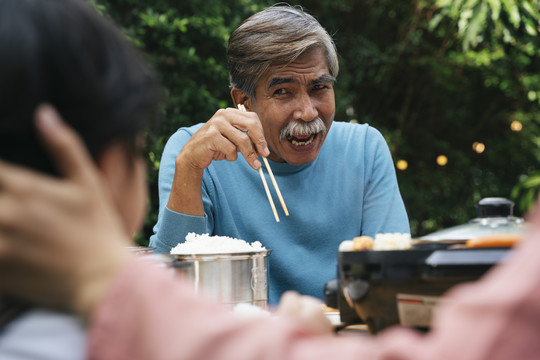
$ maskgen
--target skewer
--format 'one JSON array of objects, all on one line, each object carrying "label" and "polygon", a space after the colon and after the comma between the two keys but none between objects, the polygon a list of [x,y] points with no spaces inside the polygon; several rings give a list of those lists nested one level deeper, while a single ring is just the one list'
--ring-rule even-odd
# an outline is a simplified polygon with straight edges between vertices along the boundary
[{"label": "skewer", "polygon": [[[272,171],[270,167],[266,157],[262,156],[263,160],[268,172],[279,199],[286,216],[289,216],[289,213],[282,196]],[[272,198],[263,172],[261,167],[259,171],[265,190],[276,220],[276,222],[279,222],[279,218]],[[238,104],[238,110],[246,111],[244,104]]]}]

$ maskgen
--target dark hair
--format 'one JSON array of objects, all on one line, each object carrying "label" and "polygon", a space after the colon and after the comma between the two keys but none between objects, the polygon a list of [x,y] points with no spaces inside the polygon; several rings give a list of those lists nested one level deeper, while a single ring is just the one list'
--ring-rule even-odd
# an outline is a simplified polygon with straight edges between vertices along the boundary
[{"label": "dark hair", "polygon": [[87,4],[77,0],[0,0],[0,157],[5,160],[22,164],[51,173],[55,171],[35,134],[33,118],[36,107],[45,102],[55,107],[66,122],[80,134],[95,160],[110,143],[119,142],[125,144],[129,154],[135,155],[137,150],[136,139],[153,119],[157,121],[159,93],[154,74],[140,54],[127,40],[119,30]]}]

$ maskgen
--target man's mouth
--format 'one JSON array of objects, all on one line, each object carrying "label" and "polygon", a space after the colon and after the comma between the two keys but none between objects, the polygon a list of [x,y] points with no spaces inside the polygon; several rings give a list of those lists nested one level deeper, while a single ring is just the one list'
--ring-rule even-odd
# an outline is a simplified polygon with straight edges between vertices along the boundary
[{"label": "man's mouth", "polygon": [[293,145],[298,146],[306,146],[312,143],[317,134],[311,134],[307,135],[298,135],[290,136],[292,135],[287,136],[287,140],[290,141]]}]

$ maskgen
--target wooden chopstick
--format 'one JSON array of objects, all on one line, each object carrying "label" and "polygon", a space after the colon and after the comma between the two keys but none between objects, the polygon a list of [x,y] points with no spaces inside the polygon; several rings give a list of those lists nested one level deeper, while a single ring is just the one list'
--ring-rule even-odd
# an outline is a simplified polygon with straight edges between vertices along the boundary
[{"label": "wooden chopstick", "polygon": [[289,217],[289,213],[284,201],[281,193],[268,162],[266,157],[262,156],[264,157],[262,157],[275,189],[283,209],[287,217],[288,215]]},{"label": "wooden chopstick", "polygon": [[[289,213],[282,196],[272,171],[266,157],[262,156],[265,165],[269,174],[274,187],[286,216],[289,216]],[[261,177],[267,196],[275,217],[277,223],[280,221],[270,192],[261,166],[259,169],[259,173]],[[238,109],[242,111],[246,111],[244,104],[238,104]]]},{"label": "wooden chopstick", "polygon": [[265,189],[268,199],[275,217],[276,222],[280,222],[278,214],[270,192],[263,172],[262,167],[260,168],[259,169],[259,173]]}]

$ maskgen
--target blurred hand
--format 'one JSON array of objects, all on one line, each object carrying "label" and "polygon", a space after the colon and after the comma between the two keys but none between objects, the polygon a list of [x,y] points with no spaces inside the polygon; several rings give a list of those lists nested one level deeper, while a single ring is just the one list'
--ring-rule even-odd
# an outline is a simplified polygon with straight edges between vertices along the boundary
[{"label": "blurred hand", "polygon": [[63,123],[53,108],[43,105],[37,109],[35,116],[37,130],[63,178],[55,178],[20,167],[14,166],[0,161],[0,291],[41,305],[72,310],[86,317],[105,293],[115,273],[130,256],[124,248],[130,242],[99,173],[78,135]]},{"label": "blurred hand", "polygon": [[322,302],[314,297],[299,294],[293,291],[287,291],[282,296],[276,312],[277,315],[291,317],[295,318],[325,333],[331,333],[333,328],[330,320],[326,317],[322,308]]}]

